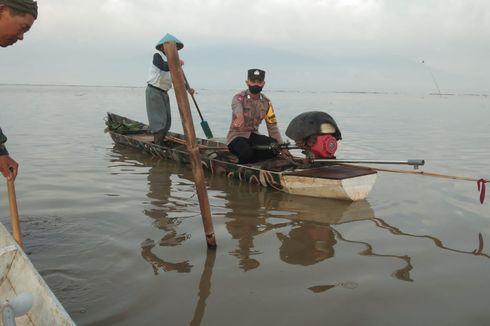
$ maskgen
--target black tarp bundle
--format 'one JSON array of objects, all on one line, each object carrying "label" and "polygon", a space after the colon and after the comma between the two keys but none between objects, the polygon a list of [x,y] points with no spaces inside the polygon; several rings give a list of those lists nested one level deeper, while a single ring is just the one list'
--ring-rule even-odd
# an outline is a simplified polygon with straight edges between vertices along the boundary
[{"label": "black tarp bundle", "polygon": [[342,140],[341,133],[334,119],[328,114],[324,112],[318,111],[312,111],[308,112],[305,112],[299,115],[292,120],[289,125],[286,131],[286,135],[290,138],[297,142],[302,141],[312,136],[317,135],[321,133],[321,125],[325,123],[330,124],[335,127],[335,133],[332,135],[338,140]]}]

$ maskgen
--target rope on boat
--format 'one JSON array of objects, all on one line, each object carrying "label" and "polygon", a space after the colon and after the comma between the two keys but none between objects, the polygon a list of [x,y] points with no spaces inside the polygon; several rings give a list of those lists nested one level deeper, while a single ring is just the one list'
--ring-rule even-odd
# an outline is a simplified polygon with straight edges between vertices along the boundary
[{"label": "rope on boat", "polygon": [[395,169],[375,168],[371,168],[377,171],[388,172],[398,173],[411,174],[415,174],[425,176],[429,176],[449,179],[469,181],[476,182],[477,184],[477,188],[480,194],[480,201],[482,205],[485,199],[486,191],[486,185],[490,180],[482,178],[478,179],[469,177],[449,175],[423,171],[419,171],[399,170]]}]

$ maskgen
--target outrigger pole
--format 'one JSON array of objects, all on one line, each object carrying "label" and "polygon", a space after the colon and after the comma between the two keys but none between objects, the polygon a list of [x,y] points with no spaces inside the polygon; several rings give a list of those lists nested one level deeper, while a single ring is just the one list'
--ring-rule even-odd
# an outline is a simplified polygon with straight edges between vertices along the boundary
[{"label": "outrigger pole", "polygon": [[209,202],[201,160],[191,113],[189,101],[186,92],[185,83],[175,40],[164,42],[164,48],[170,70],[173,85],[185,135],[187,148],[192,167],[193,175],[199,202],[206,240],[208,248],[216,248],[216,242]]},{"label": "outrigger pole", "polygon": [[[375,160],[353,159],[341,159],[327,158],[323,159],[319,158],[317,159],[307,159],[308,162],[315,163],[327,163],[338,164],[342,163],[361,164],[387,164],[406,165],[410,165],[414,167],[414,169],[418,169],[418,167],[425,164],[425,160],[421,159],[397,160],[393,161],[387,160]],[[282,149],[304,149],[301,147],[296,146],[292,146],[288,143],[280,144],[273,143],[269,145],[257,145],[252,147],[255,149],[259,149],[276,151],[278,152]]]},{"label": "outrigger pole", "polygon": [[[409,165],[413,166],[414,170],[418,170],[419,166],[423,166],[425,164],[425,160],[421,159],[414,159],[393,161],[383,160],[373,160],[351,159],[336,159],[338,158],[312,159],[307,158],[302,160],[306,162],[313,163],[336,164],[375,164],[398,165]],[[427,176],[470,181],[473,181],[477,183],[477,188],[480,193],[480,203],[483,204],[486,193],[486,183],[490,182],[488,179],[482,178],[478,179],[467,177],[447,175],[435,173],[420,171],[392,170],[388,169],[376,168],[369,167],[377,171],[400,173],[409,173]],[[288,143],[280,144],[273,144],[268,145],[259,145],[252,147],[255,149],[260,149],[278,151],[284,148],[291,149],[304,149],[297,146],[292,146]]]},{"label": "outrigger pole", "polygon": [[418,169],[418,167],[425,164],[425,160],[419,159],[400,160],[396,161],[378,160],[366,160],[346,159],[312,159],[311,162],[316,163],[342,163],[365,164],[383,164],[406,165],[411,165],[414,169]]}]

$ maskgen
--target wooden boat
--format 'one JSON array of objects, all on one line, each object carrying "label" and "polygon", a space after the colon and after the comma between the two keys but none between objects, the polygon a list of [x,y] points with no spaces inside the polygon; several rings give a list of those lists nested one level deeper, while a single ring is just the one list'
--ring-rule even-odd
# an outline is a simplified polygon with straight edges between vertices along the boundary
[{"label": "wooden boat", "polygon": [[[214,174],[223,174],[230,178],[236,178],[243,181],[273,188],[290,194],[307,196],[355,201],[365,199],[371,190],[376,180],[377,172],[369,168],[340,164],[318,165],[301,163],[302,159],[294,160],[278,158],[251,164],[238,164],[237,158],[227,150],[227,146],[223,142],[198,138],[197,142],[201,152],[201,159],[203,167]],[[153,144],[153,137],[148,131],[148,125],[108,112],[107,122],[108,130],[114,142],[136,148],[158,157],[169,159],[184,163],[190,163],[184,135],[176,133],[169,132],[164,145]]]},{"label": "wooden boat", "polygon": [[37,271],[21,248],[20,248],[4,226],[0,222],[0,318],[6,318],[8,313],[11,312],[8,306],[18,310],[20,306],[28,311],[15,319],[15,324],[5,323],[5,319],[3,325],[75,325],[75,324]]}]

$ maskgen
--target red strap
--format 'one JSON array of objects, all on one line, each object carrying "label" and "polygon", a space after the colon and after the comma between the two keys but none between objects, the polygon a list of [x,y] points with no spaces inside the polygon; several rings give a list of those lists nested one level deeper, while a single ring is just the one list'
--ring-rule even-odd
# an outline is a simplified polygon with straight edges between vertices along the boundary
[{"label": "red strap", "polygon": [[483,204],[485,197],[486,186],[485,184],[487,181],[483,178],[477,181],[478,192],[479,190],[480,192],[480,186],[481,184],[480,200],[481,204]]}]

